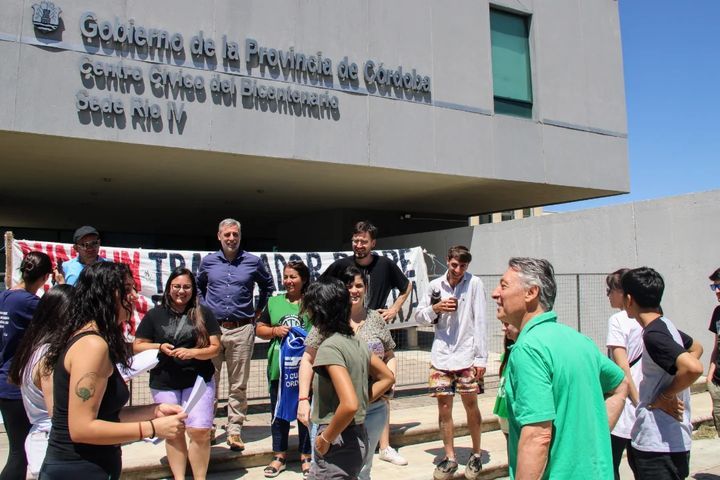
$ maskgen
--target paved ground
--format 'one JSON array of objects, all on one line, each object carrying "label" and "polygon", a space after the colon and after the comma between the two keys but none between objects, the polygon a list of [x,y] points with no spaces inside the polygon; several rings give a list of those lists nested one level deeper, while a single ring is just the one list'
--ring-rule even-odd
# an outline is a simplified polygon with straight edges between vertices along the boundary
[{"label": "paved ground", "polygon": [[[372,477],[379,479],[396,478],[407,480],[432,479],[433,463],[438,461],[443,452],[437,429],[437,412],[435,400],[426,396],[413,396],[394,400],[391,408],[392,442],[410,462],[408,466],[398,467],[376,459]],[[255,413],[250,415],[243,432],[248,448],[241,454],[230,451],[224,444],[225,437],[223,431],[219,430],[219,444],[212,447],[211,472],[208,478],[222,480],[241,478],[252,480],[264,478],[262,469],[271,459],[269,413]],[[507,475],[505,441],[491,412],[495,399],[493,391],[479,397],[479,403],[484,419],[484,433],[482,438],[484,478],[502,478]],[[169,473],[166,464],[164,443],[156,445],[142,442],[136,442],[123,447],[124,478],[165,478]],[[694,441],[691,459],[691,470],[698,480],[720,479],[720,440],[716,438]],[[469,458],[471,443],[465,425],[465,414],[459,399],[455,402],[454,415],[457,436],[456,445],[461,466]],[[712,407],[708,393],[700,393],[692,396],[693,417],[708,419]],[[287,471],[278,476],[280,480],[297,480],[301,479],[299,463],[291,460]],[[0,434],[0,464],[4,464],[7,453],[7,437]],[[291,451],[296,444],[295,428],[291,432]],[[623,478],[633,478],[625,464]]]}]

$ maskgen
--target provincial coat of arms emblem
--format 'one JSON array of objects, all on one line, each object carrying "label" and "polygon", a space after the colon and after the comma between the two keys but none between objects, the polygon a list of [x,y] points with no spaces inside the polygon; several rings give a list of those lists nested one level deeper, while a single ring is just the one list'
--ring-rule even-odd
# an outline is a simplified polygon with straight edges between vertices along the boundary
[{"label": "provincial coat of arms emblem", "polygon": [[43,32],[53,32],[59,27],[61,9],[53,3],[49,1],[42,1],[39,3],[32,5],[33,11],[32,21],[36,29],[37,29]]}]

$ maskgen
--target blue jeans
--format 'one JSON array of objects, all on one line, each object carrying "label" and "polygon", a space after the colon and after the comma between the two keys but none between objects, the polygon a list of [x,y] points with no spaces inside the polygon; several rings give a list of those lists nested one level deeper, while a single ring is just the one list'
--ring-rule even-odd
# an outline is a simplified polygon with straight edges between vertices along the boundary
[{"label": "blue jeans", "polygon": [[367,455],[361,471],[358,477],[361,480],[369,480],[375,450],[378,444],[387,420],[388,412],[388,405],[386,401],[382,399],[369,405],[366,414],[364,424],[367,431],[368,443]]}]

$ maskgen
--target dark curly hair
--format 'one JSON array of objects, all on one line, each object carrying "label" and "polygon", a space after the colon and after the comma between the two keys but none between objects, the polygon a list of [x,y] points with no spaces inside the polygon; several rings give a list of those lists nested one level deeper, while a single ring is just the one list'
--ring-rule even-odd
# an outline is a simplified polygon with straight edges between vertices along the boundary
[{"label": "dark curly hair", "polygon": [[118,305],[127,312],[132,312],[133,306],[127,299],[126,281],[134,279],[128,264],[109,262],[98,262],[83,269],[75,286],[75,292],[71,303],[66,322],[50,343],[46,360],[47,367],[54,369],[60,356],[75,333],[90,322],[95,322],[99,334],[108,344],[111,363],[130,367],[130,351],[127,347],[122,328],[117,319],[116,310]]},{"label": "dark curly hair", "polygon": [[[40,300],[30,323],[25,332],[14,356],[8,375],[9,382],[21,386],[25,369],[30,366],[29,362],[36,349],[44,344],[49,343],[65,323],[74,290],[72,286],[63,284],[55,286],[46,292]],[[46,364],[43,373],[48,373],[53,369]]]},{"label": "dark curly hair", "polygon": [[197,336],[196,347],[203,348],[210,345],[209,335],[205,323],[203,314],[197,300],[197,290],[196,279],[192,272],[188,269],[183,267],[178,267],[171,272],[166,283],[161,305],[172,313],[173,309],[171,308],[172,302],[170,295],[172,281],[178,277],[186,275],[190,278],[192,289],[192,296],[186,305],[184,313],[191,322]]},{"label": "dark curly hair", "polygon": [[308,314],[314,326],[323,337],[327,338],[335,333],[339,333],[350,336],[355,335],[349,322],[351,308],[349,292],[343,282],[335,278],[321,278],[316,282],[312,283],[308,288],[303,299],[303,312]]}]

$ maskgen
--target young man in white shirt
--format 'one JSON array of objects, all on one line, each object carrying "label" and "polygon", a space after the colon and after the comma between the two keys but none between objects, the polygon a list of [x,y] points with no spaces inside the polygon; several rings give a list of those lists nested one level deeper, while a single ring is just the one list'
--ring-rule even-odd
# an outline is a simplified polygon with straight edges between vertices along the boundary
[{"label": "young man in white shirt", "polygon": [[432,346],[429,385],[430,394],[438,399],[439,421],[446,457],[435,469],[434,476],[435,480],[445,480],[452,478],[458,467],[454,446],[454,429],[452,415],[453,398],[456,393],[460,394],[467,416],[467,422],[474,449],[465,469],[465,477],[472,480],[479,477],[482,468],[480,443],[481,417],[476,397],[480,393],[487,362],[485,309],[486,305],[485,291],[481,280],[466,271],[472,258],[466,246],[454,246],[449,249],[447,259],[448,273],[430,282],[430,290],[435,294],[421,300],[416,315],[417,324],[435,324],[435,338]]}]

